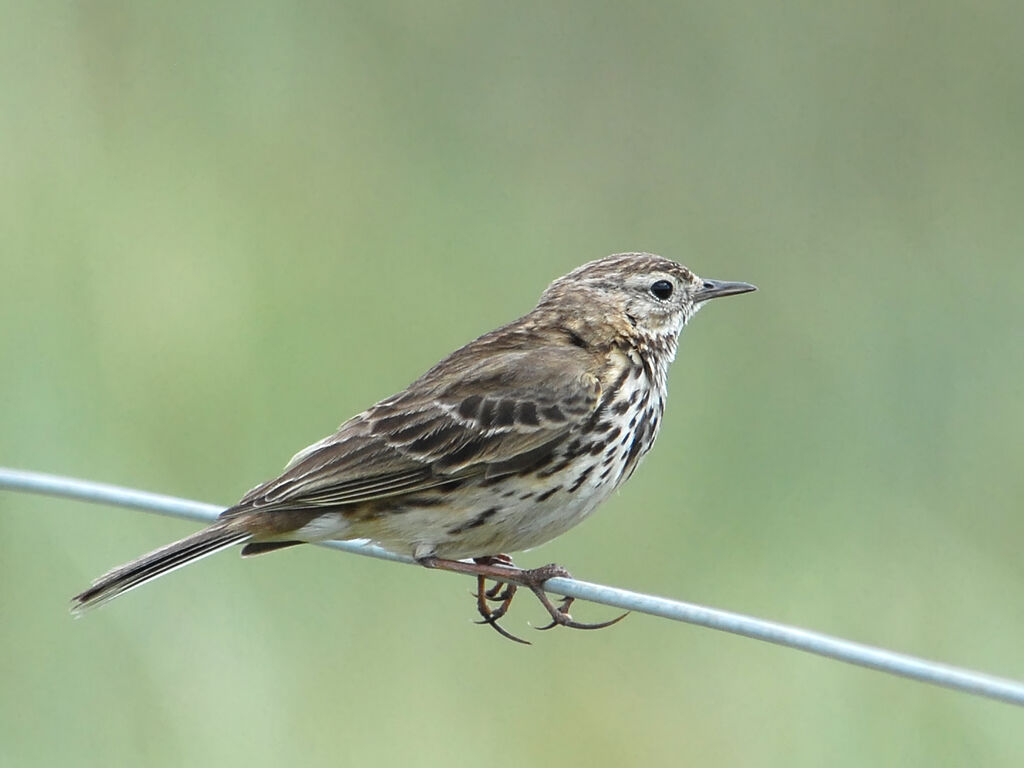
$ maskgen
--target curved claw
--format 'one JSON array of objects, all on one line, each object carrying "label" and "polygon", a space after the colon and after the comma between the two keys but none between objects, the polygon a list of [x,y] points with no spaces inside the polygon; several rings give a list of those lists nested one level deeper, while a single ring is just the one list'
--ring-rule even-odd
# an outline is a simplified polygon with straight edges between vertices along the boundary
[{"label": "curved claw", "polygon": [[523,644],[529,645],[533,644],[524,639],[517,637],[505,629],[497,622],[497,617],[485,617],[474,622],[477,624],[486,624],[490,626],[501,635],[511,640]]},{"label": "curved claw", "polygon": [[597,623],[585,623],[577,622],[565,613],[565,620],[557,620],[553,619],[550,623],[542,627],[537,627],[538,630],[548,630],[557,626],[561,626],[575,629],[590,630],[606,628],[615,624],[624,619],[630,612],[628,611],[610,620]]}]

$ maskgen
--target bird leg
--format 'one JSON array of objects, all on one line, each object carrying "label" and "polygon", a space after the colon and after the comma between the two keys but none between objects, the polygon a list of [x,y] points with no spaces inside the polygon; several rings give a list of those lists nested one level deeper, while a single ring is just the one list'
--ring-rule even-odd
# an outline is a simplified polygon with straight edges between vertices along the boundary
[{"label": "bird leg", "polygon": [[[548,612],[551,619],[550,623],[537,629],[546,630],[558,626],[580,629],[598,629],[610,626],[622,620],[628,612],[606,622],[590,624],[575,621],[568,612],[575,598],[564,597],[557,606],[552,602],[543,588],[544,582],[554,577],[572,578],[567,570],[555,563],[529,570],[516,567],[508,555],[501,554],[474,558],[473,562],[446,559],[429,556],[417,560],[426,567],[445,570],[477,576],[477,589],[475,593],[478,612],[483,619],[479,622],[488,624],[505,637],[524,644],[528,642],[511,634],[497,623],[506,614],[519,585],[531,590]],[[492,588],[486,588],[487,579],[495,582]],[[492,609],[488,601],[500,603],[497,607]]]}]

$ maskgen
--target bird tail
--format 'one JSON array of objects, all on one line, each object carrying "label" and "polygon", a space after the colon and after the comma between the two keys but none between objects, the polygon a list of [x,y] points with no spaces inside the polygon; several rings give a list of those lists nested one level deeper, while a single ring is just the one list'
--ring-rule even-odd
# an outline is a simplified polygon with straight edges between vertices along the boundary
[{"label": "bird tail", "polygon": [[222,550],[253,538],[251,533],[223,522],[218,522],[192,535],[163,547],[108,572],[93,582],[91,587],[73,598],[71,612],[78,616],[158,577]]}]

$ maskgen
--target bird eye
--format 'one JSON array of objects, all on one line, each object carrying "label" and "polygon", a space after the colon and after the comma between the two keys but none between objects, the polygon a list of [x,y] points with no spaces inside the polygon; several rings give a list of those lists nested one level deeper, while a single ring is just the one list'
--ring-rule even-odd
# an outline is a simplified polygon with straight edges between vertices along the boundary
[{"label": "bird eye", "polygon": [[666,300],[671,297],[673,290],[673,286],[671,282],[667,280],[659,280],[650,285],[650,293],[660,300]]}]

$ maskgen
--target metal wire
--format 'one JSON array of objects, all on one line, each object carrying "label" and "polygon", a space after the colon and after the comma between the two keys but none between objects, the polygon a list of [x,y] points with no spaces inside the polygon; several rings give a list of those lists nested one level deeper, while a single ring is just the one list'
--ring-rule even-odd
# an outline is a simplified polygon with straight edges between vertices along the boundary
[{"label": "metal wire", "polygon": [[[844,662],[1013,704],[1024,706],[1024,683],[988,675],[749,616],[573,579],[554,578],[545,582],[545,590],[555,594],[599,603],[628,611],[639,612],[728,632],[816,654]],[[212,522],[224,507],[106,484],[34,472],[0,468],[0,489],[37,493],[142,510],[207,523]],[[332,542],[322,545],[347,552],[414,565],[412,558],[389,552],[365,542]]]}]

